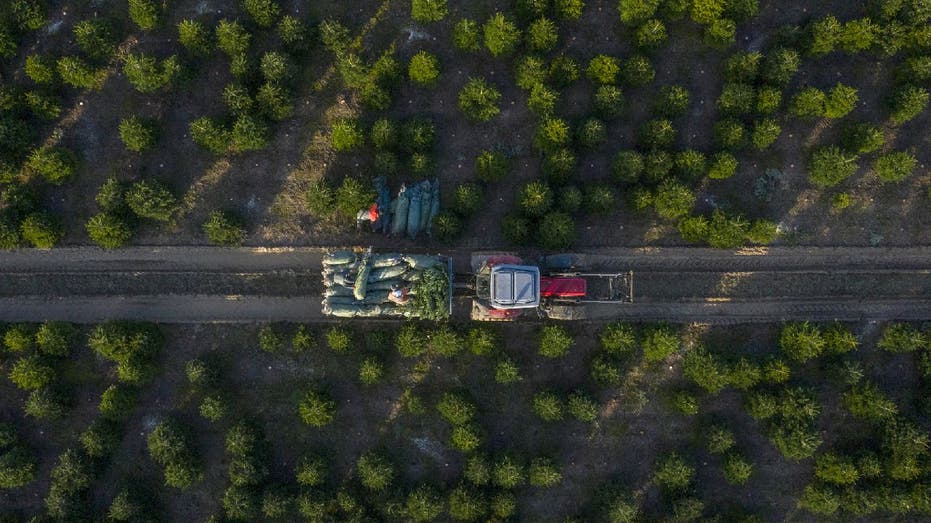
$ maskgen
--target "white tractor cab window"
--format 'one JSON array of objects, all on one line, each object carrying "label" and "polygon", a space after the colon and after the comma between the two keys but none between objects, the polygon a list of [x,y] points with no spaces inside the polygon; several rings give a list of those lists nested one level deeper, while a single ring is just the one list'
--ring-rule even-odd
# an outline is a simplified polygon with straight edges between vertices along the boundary
[{"label": "white tractor cab window", "polygon": [[540,269],[535,266],[528,266],[503,264],[491,267],[490,279],[490,302],[494,308],[504,309],[537,308],[540,304]]}]

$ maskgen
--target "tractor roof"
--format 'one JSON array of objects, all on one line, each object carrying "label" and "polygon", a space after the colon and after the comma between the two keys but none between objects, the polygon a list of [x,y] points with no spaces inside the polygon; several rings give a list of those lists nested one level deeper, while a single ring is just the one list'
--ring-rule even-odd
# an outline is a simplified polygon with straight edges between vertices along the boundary
[{"label": "tractor roof", "polygon": [[526,266],[505,264],[493,266],[491,272],[491,303],[494,308],[505,309],[530,308],[538,307],[540,303],[540,275],[539,268],[535,266]]}]

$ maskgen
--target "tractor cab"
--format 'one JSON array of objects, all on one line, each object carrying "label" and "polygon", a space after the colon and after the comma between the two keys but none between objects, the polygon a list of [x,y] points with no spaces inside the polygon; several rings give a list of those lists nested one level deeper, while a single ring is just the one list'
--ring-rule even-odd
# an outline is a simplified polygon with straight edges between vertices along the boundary
[{"label": "tractor cab", "polygon": [[498,309],[512,309],[535,308],[540,305],[540,272],[538,267],[506,264],[504,265],[497,265],[490,268],[488,287],[489,291],[489,302],[492,307]]}]

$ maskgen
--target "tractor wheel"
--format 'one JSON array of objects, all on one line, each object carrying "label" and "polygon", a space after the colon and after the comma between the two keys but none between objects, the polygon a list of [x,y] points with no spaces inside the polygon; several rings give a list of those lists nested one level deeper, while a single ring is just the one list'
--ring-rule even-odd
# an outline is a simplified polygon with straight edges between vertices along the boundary
[{"label": "tractor wheel", "polygon": [[566,321],[574,321],[586,319],[585,305],[552,305],[544,310],[544,313],[548,319]]}]

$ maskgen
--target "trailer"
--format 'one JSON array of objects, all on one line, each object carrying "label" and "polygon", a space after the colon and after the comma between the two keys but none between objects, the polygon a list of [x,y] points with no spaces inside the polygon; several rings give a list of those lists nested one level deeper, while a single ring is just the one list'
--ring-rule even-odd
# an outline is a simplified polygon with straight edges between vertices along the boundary
[{"label": "trailer", "polygon": [[324,260],[323,279],[325,291],[322,309],[324,314],[344,318],[399,318],[443,320],[452,316],[454,302],[459,301],[471,302],[470,318],[479,321],[513,321],[523,317],[544,318],[558,320],[577,320],[585,318],[587,306],[629,303],[633,301],[633,271],[619,272],[586,271],[580,263],[585,257],[568,254],[546,256],[531,264],[514,253],[473,253],[470,260],[471,273],[454,274],[452,257],[439,255],[373,254],[371,248],[362,252],[338,251],[327,254]]}]

